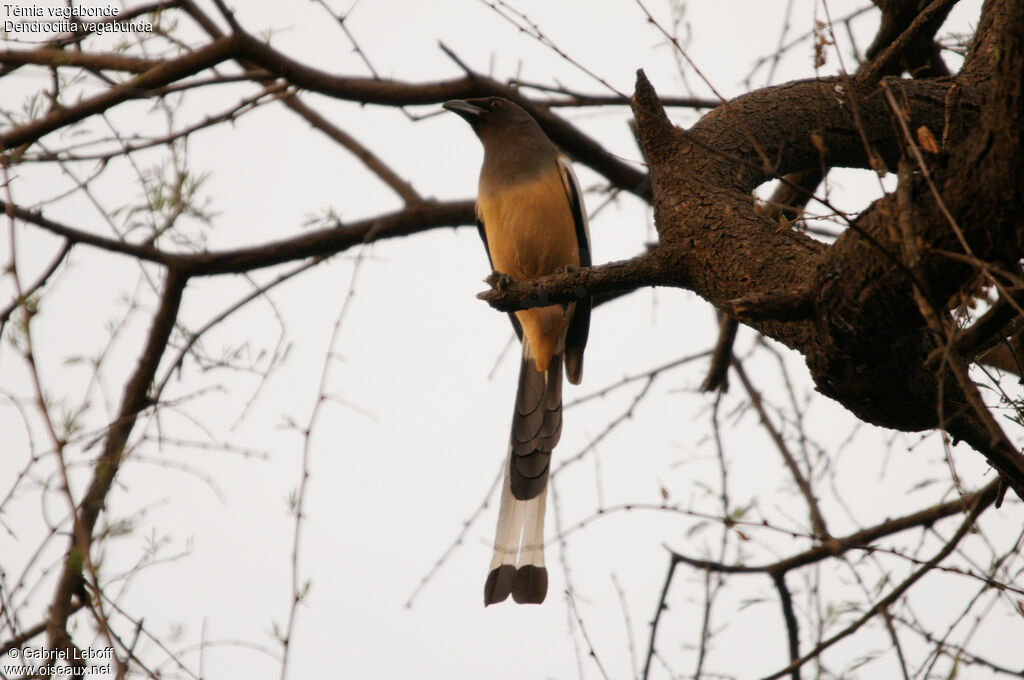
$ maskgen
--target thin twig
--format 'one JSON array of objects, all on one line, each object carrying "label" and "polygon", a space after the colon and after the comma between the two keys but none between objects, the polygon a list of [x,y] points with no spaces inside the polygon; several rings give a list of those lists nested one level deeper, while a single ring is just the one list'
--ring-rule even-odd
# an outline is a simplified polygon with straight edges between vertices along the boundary
[{"label": "thin twig", "polygon": [[463,545],[466,536],[473,525],[489,505],[491,497],[503,478],[505,464],[503,460],[494,479],[488,489],[479,505],[463,523],[462,527],[454,539],[421,580],[405,601],[404,608],[411,609],[413,605],[413,601],[432,579],[457,548]]},{"label": "thin twig", "polygon": [[651,628],[648,649],[643,669],[642,680],[648,680],[649,676],[651,661],[655,654],[655,644],[656,636],[662,613],[668,608],[667,601],[668,592],[671,584],[674,573],[679,561],[673,553],[670,560],[666,576],[658,602],[655,614],[651,624]]},{"label": "thin twig", "polygon": [[589,654],[594,661],[601,675],[605,680],[609,680],[609,677],[603,666],[591,641],[578,610],[572,593],[567,590],[565,596],[575,617],[577,623],[587,645],[589,650]]},{"label": "thin twig", "polygon": [[[799,628],[793,606],[791,594],[785,580],[785,571],[772,574],[773,582],[779,594],[780,604],[786,626],[787,634],[788,649],[791,663],[795,662],[799,657]],[[798,665],[792,669],[791,680],[800,680],[800,669]]]},{"label": "thin twig", "polygon": [[874,617],[894,604],[915,583],[949,555],[956,547],[962,538],[970,531],[981,512],[994,501],[994,495],[977,498],[956,532],[934,556],[881,599],[864,614],[846,628],[827,639],[780,671],[764,677],[763,680],[774,680],[792,672],[793,669],[798,668],[809,660],[817,658],[829,647],[852,634]]},{"label": "thin twig", "polygon": [[299,607],[309,590],[310,581],[301,582],[300,567],[301,544],[307,486],[309,481],[312,452],[312,435],[318,423],[324,404],[330,400],[327,387],[332,368],[338,357],[336,348],[350,304],[356,293],[356,284],[364,258],[364,251],[374,234],[370,229],[355,259],[347,293],[335,320],[323,362],[316,400],[302,433],[303,439],[300,481],[296,493],[292,498],[291,509],[294,514],[293,536],[291,558],[291,592],[288,618],[281,640],[283,650],[281,662],[281,680],[286,680],[292,639]]},{"label": "thin twig", "polygon": [[795,481],[808,506],[812,530],[814,534],[822,540],[829,540],[830,537],[825,520],[813,491],[808,480],[804,475],[782,436],[770,420],[762,402],[760,394],[753,385],[744,370],[741,362],[733,357],[732,367],[740,379],[751,403],[758,414],[760,421],[779,451],[787,468]]},{"label": "thin twig", "polygon": [[640,676],[640,671],[637,665],[636,650],[633,627],[625,592],[614,572],[611,576],[612,582],[618,596],[619,601],[623,616],[623,621],[627,639],[627,648],[631,664],[633,680],[639,680]]}]

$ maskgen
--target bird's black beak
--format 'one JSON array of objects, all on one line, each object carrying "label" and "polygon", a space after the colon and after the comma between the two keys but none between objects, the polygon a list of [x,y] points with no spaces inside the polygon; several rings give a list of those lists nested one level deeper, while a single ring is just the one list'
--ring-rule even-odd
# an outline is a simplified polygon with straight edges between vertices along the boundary
[{"label": "bird's black beak", "polygon": [[463,100],[450,100],[443,103],[442,107],[457,114],[469,122],[473,122],[479,119],[487,110]]}]

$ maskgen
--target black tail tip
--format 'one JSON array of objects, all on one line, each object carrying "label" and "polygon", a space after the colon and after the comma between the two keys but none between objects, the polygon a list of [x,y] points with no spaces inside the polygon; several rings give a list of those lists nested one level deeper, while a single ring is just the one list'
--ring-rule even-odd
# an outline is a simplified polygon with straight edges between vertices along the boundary
[{"label": "black tail tip", "polygon": [[511,594],[515,602],[522,604],[540,604],[545,600],[548,584],[547,568],[528,565],[517,569],[511,565],[502,565],[497,568],[491,570],[486,580],[484,598],[485,606],[504,601]]},{"label": "black tail tip", "polygon": [[510,593],[511,593],[516,574],[516,569],[511,565],[502,565],[497,568],[492,569],[488,575],[485,585],[484,601],[486,606],[506,600]]},{"label": "black tail tip", "polygon": [[515,602],[522,604],[526,603],[539,604],[545,600],[548,584],[547,568],[530,565],[518,568],[512,590],[512,595]]}]

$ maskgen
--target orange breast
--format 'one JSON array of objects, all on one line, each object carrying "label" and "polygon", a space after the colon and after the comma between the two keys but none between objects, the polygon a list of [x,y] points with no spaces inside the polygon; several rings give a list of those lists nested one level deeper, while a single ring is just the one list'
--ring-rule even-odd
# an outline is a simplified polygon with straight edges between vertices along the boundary
[{"label": "orange breast", "polygon": [[[535,180],[486,192],[481,188],[476,209],[484,225],[490,254],[495,270],[518,280],[534,278],[555,272],[556,268],[579,265],[579,254],[574,221],[557,165],[553,165],[551,172]],[[516,315],[532,348],[538,371],[546,370],[553,354],[562,350],[562,342],[575,305],[571,304],[564,314],[560,305],[517,311]]]}]

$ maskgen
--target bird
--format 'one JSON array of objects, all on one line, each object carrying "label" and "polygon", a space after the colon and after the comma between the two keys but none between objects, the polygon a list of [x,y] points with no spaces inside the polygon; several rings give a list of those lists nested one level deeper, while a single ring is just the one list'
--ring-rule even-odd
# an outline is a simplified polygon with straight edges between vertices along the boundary
[{"label": "bird", "polygon": [[[580,185],[571,164],[526,110],[506,98],[494,96],[445,102],[442,106],[465,120],[482,143],[484,155],[479,178],[476,206],[477,226],[499,287],[513,280],[529,279],[591,265],[589,228]],[[552,452],[560,437],[562,424],[562,370],[573,385],[581,382],[591,311],[591,298],[583,293],[576,302],[518,310],[509,315],[523,350],[491,563],[483,592],[485,607],[506,600],[511,593],[514,602],[540,604],[545,598],[549,580],[544,560],[544,518]]]}]

